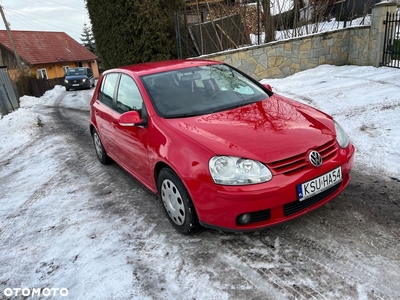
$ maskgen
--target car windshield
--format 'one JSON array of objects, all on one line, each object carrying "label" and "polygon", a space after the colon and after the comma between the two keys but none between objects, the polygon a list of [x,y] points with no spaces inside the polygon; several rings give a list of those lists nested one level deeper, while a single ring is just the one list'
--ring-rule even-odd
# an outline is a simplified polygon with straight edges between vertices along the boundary
[{"label": "car windshield", "polygon": [[182,69],[143,76],[142,80],[159,115],[165,118],[171,118],[186,117],[207,114],[230,109],[242,106],[268,98],[268,94],[259,86],[255,83],[235,70],[226,65],[210,65]]},{"label": "car windshield", "polygon": [[78,68],[74,69],[69,69],[66,75],[70,76],[77,75],[86,75],[86,72],[84,68]]}]

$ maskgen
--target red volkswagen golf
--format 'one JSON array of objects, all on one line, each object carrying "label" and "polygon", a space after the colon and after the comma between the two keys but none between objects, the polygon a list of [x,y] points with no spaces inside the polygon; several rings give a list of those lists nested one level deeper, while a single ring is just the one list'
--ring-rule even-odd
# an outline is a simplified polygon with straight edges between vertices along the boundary
[{"label": "red volkswagen golf", "polygon": [[270,86],[264,86],[233,67],[216,61],[200,60],[177,60],[139,64],[105,71],[100,77],[91,102],[90,128],[96,153],[101,163],[106,164],[110,158],[124,168],[150,190],[159,195],[167,216],[175,229],[184,234],[191,234],[200,224],[206,227],[237,231],[261,229],[299,216],[324,204],[339,194],[348,185],[355,149],[342,127],[327,114],[305,105],[272,92]]}]

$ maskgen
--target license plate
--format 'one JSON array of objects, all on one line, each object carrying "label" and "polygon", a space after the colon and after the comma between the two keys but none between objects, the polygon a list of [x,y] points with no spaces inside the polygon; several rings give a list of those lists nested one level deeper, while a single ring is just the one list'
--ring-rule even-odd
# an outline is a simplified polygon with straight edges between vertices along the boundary
[{"label": "license plate", "polygon": [[74,84],[71,86],[79,86],[79,84]]},{"label": "license plate", "polygon": [[323,175],[311,180],[297,186],[297,193],[299,201],[302,201],[324,191],[342,181],[342,172],[341,167],[339,167]]}]

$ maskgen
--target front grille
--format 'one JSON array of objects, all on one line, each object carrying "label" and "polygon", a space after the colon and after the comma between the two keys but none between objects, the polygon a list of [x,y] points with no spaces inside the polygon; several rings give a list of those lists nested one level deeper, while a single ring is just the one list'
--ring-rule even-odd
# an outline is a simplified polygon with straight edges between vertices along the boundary
[{"label": "front grille", "polygon": [[[270,209],[268,209],[266,210],[254,212],[249,213],[251,216],[251,221],[247,224],[246,225],[253,223],[259,222],[262,221],[269,220],[270,218]],[[241,224],[237,221],[236,223],[239,225],[244,225],[242,224]]]},{"label": "front grille", "polygon": [[288,216],[300,211],[317,203],[336,191],[339,187],[340,183],[336,185],[314,196],[302,201],[294,201],[284,205],[284,216]]},{"label": "front grille", "polygon": [[[288,174],[298,172],[309,167],[310,166],[306,159],[306,153],[301,153],[301,154],[285,159],[279,161],[268,163],[268,167],[276,173],[279,174],[290,175]],[[334,157],[337,151],[335,139],[321,146],[312,149],[320,153],[322,157],[323,163]]]}]

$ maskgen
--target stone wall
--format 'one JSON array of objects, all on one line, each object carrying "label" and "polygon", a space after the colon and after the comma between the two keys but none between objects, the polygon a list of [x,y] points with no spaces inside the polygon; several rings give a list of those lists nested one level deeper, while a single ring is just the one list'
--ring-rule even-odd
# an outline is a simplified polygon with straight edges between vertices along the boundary
[{"label": "stone wall", "polygon": [[373,7],[371,25],[365,26],[347,28],[300,37],[287,40],[278,41],[266,44],[226,51],[203,56],[200,58],[212,59],[225,62],[243,71],[258,80],[265,78],[283,78],[298,72],[313,68],[323,64],[329,64],[338,66],[347,64],[358,65],[370,65],[378,67],[382,59],[384,28],[383,22],[386,18],[386,12],[395,12],[397,4],[393,2],[382,2]]}]

